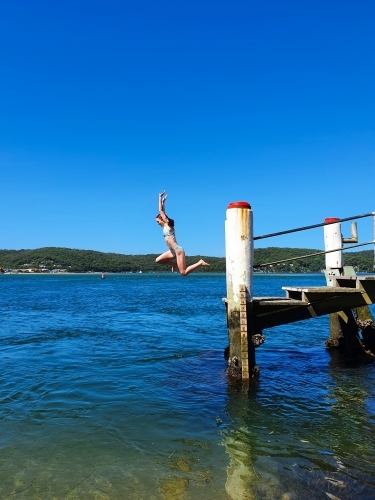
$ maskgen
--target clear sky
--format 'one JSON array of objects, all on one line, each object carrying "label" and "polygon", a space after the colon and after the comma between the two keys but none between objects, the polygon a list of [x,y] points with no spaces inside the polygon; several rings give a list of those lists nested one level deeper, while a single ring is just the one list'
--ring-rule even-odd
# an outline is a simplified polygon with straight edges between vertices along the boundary
[{"label": "clear sky", "polygon": [[[374,117],[375,63],[375,2],[371,0],[272,0],[195,0],[183,1],[149,0],[0,0],[0,166],[1,182],[0,203],[1,225],[0,248],[16,249],[57,246],[132,254],[164,252],[165,248],[160,228],[155,224],[158,191],[168,190],[167,213],[176,220],[178,243],[190,254],[224,256],[224,216],[229,201],[249,201],[254,211],[254,233],[258,235],[321,222],[326,217],[345,217],[375,211]],[[257,246],[323,247],[323,229],[263,240]],[[373,239],[371,219],[364,219],[359,225],[360,242]],[[343,236],[350,236],[349,222],[345,224]]]}]

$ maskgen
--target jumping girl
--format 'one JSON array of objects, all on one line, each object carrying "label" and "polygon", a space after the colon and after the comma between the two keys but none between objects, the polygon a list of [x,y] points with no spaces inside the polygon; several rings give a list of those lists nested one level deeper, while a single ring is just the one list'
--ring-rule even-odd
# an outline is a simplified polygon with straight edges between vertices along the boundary
[{"label": "jumping girl", "polygon": [[181,275],[185,276],[189,274],[199,267],[203,266],[210,267],[210,265],[201,259],[200,261],[186,268],[185,253],[182,247],[177,244],[174,228],[174,220],[169,218],[166,214],[164,208],[166,200],[168,196],[164,191],[159,194],[159,213],[156,217],[156,221],[163,229],[163,235],[169,250],[156,258],[156,263],[172,265],[172,273],[176,264]]}]

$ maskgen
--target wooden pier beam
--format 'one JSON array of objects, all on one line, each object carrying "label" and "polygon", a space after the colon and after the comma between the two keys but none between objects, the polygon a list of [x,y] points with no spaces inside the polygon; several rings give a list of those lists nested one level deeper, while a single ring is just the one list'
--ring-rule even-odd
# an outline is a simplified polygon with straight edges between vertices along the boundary
[{"label": "wooden pier beam", "polygon": [[237,202],[228,204],[225,225],[226,260],[226,273],[227,295],[226,301],[229,342],[228,365],[229,376],[247,381],[257,375],[258,371],[255,365],[255,348],[251,338],[254,332],[252,309],[252,300],[253,256],[254,252],[253,241],[253,217],[251,206],[246,202]]}]

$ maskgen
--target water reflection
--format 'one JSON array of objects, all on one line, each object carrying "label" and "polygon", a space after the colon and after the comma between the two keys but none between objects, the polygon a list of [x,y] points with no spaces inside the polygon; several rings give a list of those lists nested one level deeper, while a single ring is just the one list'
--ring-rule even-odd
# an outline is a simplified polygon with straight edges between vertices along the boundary
[{"label": "water reflection", "polygon": [[248,402],[248,398],[249,384],[245,383],[242,386],[241,383],[236,382],[229,385],[227,411],[231,418],[233,423],[228,430],[223,432],[224,436],[223,443],[230,458],[230,462],[227,468],[227,479],[225,485],[225,490],[231,500],[254,500],[257,477],[253,464],[255,458],[251,456],[252,446],[248,434],[248,430],[245,426]]},{"label": "water reflection", "polygon": [[[374,366],[346,366],[326,357],[327,365],[314,370],[306,359],[303,371],[290,366],[284,381],[280,379],[277,388],[272,387],[272,379],[269,375],[269,368],[263,371],[260,381],[243,390],[240,385],[229,385],[226,410],[230,416],[231,423],[223,433],[223,444],[229,457],[225,489],[229,497],[234,500],[308,499],[337,498],[341,500],[357,498],[369,500],[375,498],[374,433],[374,384],[371,378],[374,372]],[[298,382],[293,393],[290,387],[297,383]]]}]

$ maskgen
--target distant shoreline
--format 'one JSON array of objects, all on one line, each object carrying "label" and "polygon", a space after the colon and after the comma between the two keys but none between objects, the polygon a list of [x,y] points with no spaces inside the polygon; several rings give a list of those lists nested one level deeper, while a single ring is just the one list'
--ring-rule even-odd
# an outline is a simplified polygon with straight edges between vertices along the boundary
[{"label": "distant shoreline", "polygon": [[[33,250],[0,250],[0,267],[16,275],[16,271],[29,271],[25,274],[78,274],[125,273],[134,274],[141,273],[167,273],[171,270],[170,266],[161,266],[155,262],[157,254],[149,254],[131,255],[111,253],[106,253],[90,250],[81,250],[56,247],[46,247]],[[268,247],[255,249],[254,254],[254,265],[257,269],[255,274],[270,273],[319,273],[325,266],[325,259],[323,254],[308,258],[300,258],[306,255],[316,253],[320,250],[306,248]],[[374,256],[373,250],[365,250],[357,252],[344,252],[345,265],[353,267],[356,272],[373,272]],[[226,257],[213,257],[202,255],[186,255],[187,266],[202,259],[210,264],[209,272],[220,273],[226,271]],[[199,269],[198,273],[206,273],[206,271]]]}]

